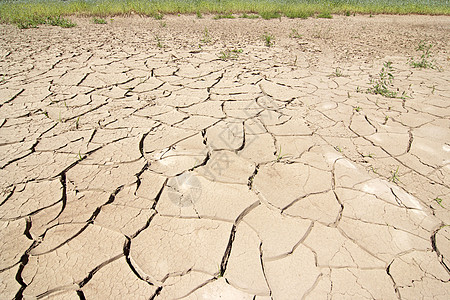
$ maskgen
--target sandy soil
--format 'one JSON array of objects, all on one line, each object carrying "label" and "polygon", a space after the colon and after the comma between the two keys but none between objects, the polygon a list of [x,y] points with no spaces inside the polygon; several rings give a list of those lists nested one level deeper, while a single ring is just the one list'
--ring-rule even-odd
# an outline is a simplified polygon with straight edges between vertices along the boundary
[{"label": "sandy soil", "polygon": [[[11,25],[0,25],[0,234],[0,299],[82,299],[348,299],[416,299],[421,297],[447,300],[450,290],[450,97],[450,16],[378,16],[335,17],[331,19],[213,20],[212,16],[165,16],[163,20],[138,17],[116,17],[105,25],[92,24],[91,18],[72,18],[79,26],[69,29],[46,26],[22,31]],[[400,97],[390,98],[368,93],[386,61],[392,61],[393,86],[388,87]],[[415,69],[408,62],[421,56],[416,49],[422,40],[433,45],[429,59],[436,69]],[[270,35],[273,45],[267,47],[262,35]]]}]

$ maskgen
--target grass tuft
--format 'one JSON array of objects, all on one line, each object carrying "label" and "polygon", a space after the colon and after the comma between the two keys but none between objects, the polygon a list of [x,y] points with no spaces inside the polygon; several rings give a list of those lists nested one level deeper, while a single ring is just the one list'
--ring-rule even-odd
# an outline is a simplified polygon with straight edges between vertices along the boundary
[{"label": "grass tuft", "polygon": [[330,19],[334,18],[332,16],[329,12],[323,12],[319,14],[318,13],[317,18],[325,18]]},{"label": "grass tuft", "polygon": [[264,12],[260,12],[259,14],[262,18],[266,20],[273,19],[281,18],[281,14],[277,11],[262,11]]},{"label": "grass tuft", "polygon": [[274,44],[272,35],[268,33],[264,33],[264,35],[262,37],[264,41],[266,46],[269,47],[270,47]]},{"label": "grass tuft", "polygon": [[238,49],[228,50],[228,49],[224,51],[221,51],[218,57],[222,60],[225,61],[231,60],[239,58],[239,53],[240,55],[243,51],[242,49]]}]

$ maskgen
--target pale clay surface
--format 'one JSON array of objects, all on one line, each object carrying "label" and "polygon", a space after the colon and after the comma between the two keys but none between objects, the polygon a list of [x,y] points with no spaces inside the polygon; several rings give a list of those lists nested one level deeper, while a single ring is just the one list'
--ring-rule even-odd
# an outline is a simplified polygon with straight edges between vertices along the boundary
[{"label": "pale clay surface", "polygon": [[[213,20],[211,16],[165,16],[162,21],[134,16],[109,20],[107,25],[93,25],[90,19],[73,19],[79,26],[69,29],[45,26],[22,31],[11,25],[0,25],[0,187],[0,299],[407,299],[448,299],[450,292],[450,47],[450,17],[437,16],[363,16],[300,20]],[[376,77],[385,61],[393,61],[394,88],[409,95],[406,99],[392,99],[366,93],[370,78]],[[432,53],[440,70],[411,68],[407,59],[421,55],[415,49],[421,39],[433,44]],[[275,44],[268,49],[261,37],[265,32],[272,34]]]}]

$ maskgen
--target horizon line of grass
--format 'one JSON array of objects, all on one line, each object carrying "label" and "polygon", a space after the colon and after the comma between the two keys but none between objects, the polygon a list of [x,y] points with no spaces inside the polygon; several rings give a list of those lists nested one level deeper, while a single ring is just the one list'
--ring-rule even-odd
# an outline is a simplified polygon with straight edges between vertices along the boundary
[{"label": "horizon line of grass", "polygon": [[61,1],[49,0],[39,1],[0,1],[0,22],[18,24],[44,18],[66,16],[103,17],[124,16],[135,14],[154,17],[166,14],[235,14],[246,13],[263,15],[268,14],[277,14],[292,18],[305,18],[319,14],[342,14],[346,15],[357,14],[402,14],[450,15],[450,1],[433,1],[431,6],[430,1],[410,0],[397,0],[393,1],[379,0],[372,1],[362,0],[281,0],[277,1],[265,0],[197,0],[184,1],[180,0],[90,0],[86,1],[82,0]]}]

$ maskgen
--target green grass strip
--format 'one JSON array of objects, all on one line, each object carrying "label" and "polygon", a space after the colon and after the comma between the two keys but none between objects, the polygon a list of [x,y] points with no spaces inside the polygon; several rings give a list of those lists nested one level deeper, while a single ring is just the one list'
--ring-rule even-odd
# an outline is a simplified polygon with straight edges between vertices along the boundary
[{"label": "green grass strip", "polygon": [[28,1],[21,0],[17,1],[0,1],[0,22],[18,24],[42,24],[47,23],[48,18],[59,18],[63,16],[78,16],[101,17],[136,14],[161,18],[166,14],[203,14],[207,13],[224,15],[235,14],[258,14],[265,19],[269,19],[284,16],[291,18],[306,18],[314,15],[337,14],[349,15],[354,14],[415,14],[438,15],[450,15],[450,0],[83,0],[72,0],[64,1],[48,0]]}]

